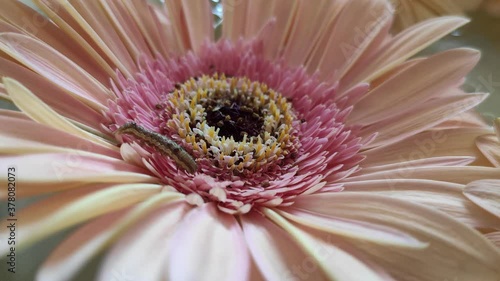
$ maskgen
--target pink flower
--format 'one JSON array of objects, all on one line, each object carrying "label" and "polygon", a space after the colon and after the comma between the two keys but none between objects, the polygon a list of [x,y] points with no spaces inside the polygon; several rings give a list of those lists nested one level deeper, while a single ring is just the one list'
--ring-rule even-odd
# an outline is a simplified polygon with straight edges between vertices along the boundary
[{"label": "pink flower", "polygon": [[[16,197],[51,194],[16,214],[21,223],[15,237],[22,248],[64,229],[85,222],[56,248],[37,273],[37,280],[70,280],[87,261],[110,245],[96,280],[112,280],[120,277],[137,280],[404,280],[497,280],[500,275],[500,251],[496,246],[500,224],[498,205],[500,171],[490,156],[476,147],[475,139],[493,132],[472,110],[487,94],[463,92],[459,87],[479,58],[479,52],[465,48],[450,50],[425,58],[411,58],[419,51],[467,22],[459,17],[436,18],[414,26],[395,36],[389,34],[394,12],[386,1],[370,0],[346,1],[284,1],[225,1],[221,39],[214,39],[211,6],[207,0],[171,1],[156,6],[145,1],[65,1],[40,0],[36,3],[51,21],[16,1],[5,2],[0,15],[4,33],[0,34],[0,73],[3,77],[2,97],[11,100],[22,112],[1,110],[2,167],[18,169]],[[1,253],[9,251],[6,243],[0,244]],[[1,240],[10,234],[2,228]],[[11,196],[2,188],[2,198]]]}]

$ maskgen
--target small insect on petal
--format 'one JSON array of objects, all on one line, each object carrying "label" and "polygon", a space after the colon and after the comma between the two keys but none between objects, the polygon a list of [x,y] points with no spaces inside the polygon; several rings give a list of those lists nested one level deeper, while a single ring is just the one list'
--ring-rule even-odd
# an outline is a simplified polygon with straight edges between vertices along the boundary
[{"label": "small insect on petal", "polygon": [[134,122],[127,122],[114,133],[119,135],[123,134],[132,135],[140,139],[149,145],[155,148],[160,153],[169,157],[175,161],[177,165],[191,174],[196,172],[198,168],[197,164],[193,157],[185,150],[178,144],[169,138],[156,132],[150,131],[138,125]]}]

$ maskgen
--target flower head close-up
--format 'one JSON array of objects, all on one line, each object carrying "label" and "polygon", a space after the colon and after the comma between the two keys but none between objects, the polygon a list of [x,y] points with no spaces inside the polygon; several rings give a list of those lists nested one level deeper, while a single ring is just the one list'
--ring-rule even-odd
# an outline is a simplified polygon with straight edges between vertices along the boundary
[{"label": "flower head close-up", "polygon": [[25,198],[37,198],[26,208],[9,209],[0,232],[0,251],[8,267],[3,274],[12,278],[12,257],[64,230],[72,229],[31,276],[40,281],[74,280],[94,257],[104,254],[94,275],[84,280],[311,280],[496,281],[500,280],[500,145],[497,134],[500,122],[492,127],[474,110],[489,94],[461,90],[467,75],[480,60],[480,51],[465,47],[445,50],[426,57],[419,52],[469,21],[458,16],[431,18],[397,32],[393,31],[397,5],[387,0],[253,0],[249,1],[165,0],[160,3],[143,0],[34,0],[35,9],[17,1],[4,1],[0,10],[0,97],[16,106],[17,110],[0,109],[1,197],[8,209]]}]

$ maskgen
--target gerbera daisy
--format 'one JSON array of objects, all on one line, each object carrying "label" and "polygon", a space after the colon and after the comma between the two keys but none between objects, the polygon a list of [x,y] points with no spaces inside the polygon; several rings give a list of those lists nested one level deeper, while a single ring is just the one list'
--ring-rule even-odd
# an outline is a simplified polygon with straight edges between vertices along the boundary
[{"label": "gerbera daisy", "polygon": [[[2,168],[15,167],[18,171],[16,197],[51,194],[17,214],[16,251],[61,230],[86,222],[55,249],[37,273],[36,280],[70,280],[86,262],[107,246],[111,247],[95,279],[108,281],[122,275],[131,280],[470,280],[497,280],[500,276],[500,251],[492,242],[500,226],[499,214],[489,206],[496,201],[480,202],[464,188],[473,181],[500,178],[500,172],[476,146],[475,138],[493,132],[471,110],[487,96],[481,93],[468,94],[459,89],[465,76],[479,60],[479,52],[467,48],[451,50],[428,57],[410,59],[413,55],[468,21],[458,17],[437,18],[418,24],[395,36],[389,34],[394,11],[385,0],[334,1],[248,1],[225,1],[221,39],[215,40],[210,2],[203,0],[169,1],[157,6],[141,0],[83,0],[77,1],[35,0],[48,19],[16,1],[4,2],[0,14],[0,73],[3,77],[2,94],[23,112],[0,111]],[[498,193],[496,188],[478,181],[469,185],[469,191]],[[12,251],[5,242],[0,244],[2,254]],[[1,241],[11,234],[2,228]],[[11,196],[2,188],[2,198]]]}]

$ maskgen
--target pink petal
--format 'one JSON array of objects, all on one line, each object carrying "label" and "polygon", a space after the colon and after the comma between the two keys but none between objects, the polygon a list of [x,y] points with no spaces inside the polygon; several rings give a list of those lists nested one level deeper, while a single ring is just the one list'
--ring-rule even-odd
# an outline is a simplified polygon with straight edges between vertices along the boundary
[{"label": "pink petal", "polygon": [[[104,68],[99,65],[99,61],[91,53],[87,53],[81,45],[68,37],[61,28],[52,22],[42,14],[30,8],[20,1],[7,1],[0,11],[2,17],[6,20],[13,29],[9,31],[23,34],[27,34],[44,42],[51,46],[63,55],[87,71],[91,76],[96,78],[102,83],[108,83],[110,76],[114,77],[113,69],[109,68]],[[32,19],[31,23],[25,19]]]},{"label": "pink petal", "polygon": [[395,143],[432,127],[442,122],[452,116],[468,110],[476,106],[487,98],[487,94],[462,94],[429,101],[419,106],[414,107],[407,112],[395,117],[378,123],[363,129],[361,133],[361,137],[368,137],[378,132],[377,138],[367,146],[370,147],[382,146]]},{"label": "pink petal", "polygon": [[[23,227],[18,229],[16,233],[17,243],[19,247],[26,247],[33,243],[64,229],[93,218],[122,209],[139,202],[151,196],[160,192],[162,186],[147,184],[128,184],[126,185],[94,185],[88,188],[82,188],[54,195],[46,199],[41,200],[22,210],[17,212],[17,216],[21,217],[23,221]],[[3,239],[9,235],[8,229],[0,231],[0,238]],[[4,245],[0,245],[0,252],[5,253],[9,246],[5,242]]]},{"label": "pink petal", "polygon": [[460,184],[455,184],[447,182],[426,180],[402,179],[395,179],[390,181],[384,180],[373,180],[344,183],[345,191],[352,192],[369,192],[371,193],[399,199],[409,202],[416,203],[444,212],[455,219],[471,227],[478,228],[494,228],[498,226],[498,220],[465,198],[462,193],[465,186]]},{"label": "pink petal", "polygon": [[498,167],[500,167],[500,142],[497,136],[492,134],[488,135],[485,135],[477,138],[476,141],[477,146],[479,149],[487,159],[491,162],[493,166]]},{"label": "pink petal", "polygon": [[[41,267],[37,275],[37,280],[57,281],[62,280],[68,280],[76,274],[91,258],[97,254],[112,242],[123,232],[139,220],[150,214],[150,212],[162,205],[167,204],[167,209],[163,208],[161,214],[163,217],[172,218],[176,211],[181,205],[176,205],[177,209],[172,207],[172,201],[176,201],[184,197],[178,193],[165,193],[165,192],[151,197],[147,200],[139,204],[129,211],[124,212],[122,211],[103,216],[85,225],[74,232],[64,241],[51,254]],[[142,230],[156,223],[151,217],[157,218],[159,216],[150,216],[140,224]],[[155,251],[142,252],[149,255],[154,253]],[[139,226],[134,226],[135,230]],[[115,249],[120,247],[114,246]]]},{"label": "pink petal", "polygon": [[304,279],[304,272],[315,271],[319,266],[328,277],[329,280],[335,280],[346,281],[359,279],[360,280],[386,281],[393,280],[383,271],[379,268],[365,262],[355,255],[356,251],[351,247],[341,241],[337,241],[326,233],[298,227],[291,223],[275,212],[269,209],[264,209],[263,213],[275,223],[288,232],[291,237],[302,247],[305,252],[311,256],[307,265],[305,261],[300,264],[305,268],[298,268],[303,270],[299,277]]},{"label": "pink petal", "polygon": [[[328,35],[329,40],[327,45],[317,67],[322,72],[322,76],[332,81],[337,81],[344,76],[376,38],[377,36],[393,18],[389,15],[394,12],[387,1],[375,0],[360,0],[356,1],[348,1],[336,20],[332,33]],[[309,32],[313,34],[317,32]],[[331,75],[335,72],[335,75]]]},{"label": "pink petal", "polygon": [[[14,167],[18,167],[20,170],[23,176],[18,178],[18,183],[17,196],[24,196],[47,193],[72,188],[83,185],[105,183],[140,183],[157,182],[156,178],[145,174],[145,170],[116,159],[102,156],[81,155],[77,153],[42,153],[38,154],[13,156],[1,156],[1,168]],[[7,190],[5,189],[0,191],[0,197],[5,198],[7,195]],[[0,176],[1,181],[7,181],[7,174]]]},{"label": "pink petal", "polygon": [[360,82],[365,81],[371,81],[381,76],[436,41],[468,22],[468,20],[458,17],[440,17],[442,18],[432,19],[416,25],[404,31],[393,38],[386,44],[379,47],[378,52],[371,55],[371,57],[358,61],[345,78],[346,84],[342,86],[342,89],[347,89]]},{"label": "pink petal", "polygon": [[[262,273],[266,280],[280,280],[298,278],[299,270],[303,271],[302,267],[309,266],[309,263],[316,263],[314,257],[309,257],[296,243],[288,233],[281,229],[264,217],[258,214],[249,214],[241,217],[244,234],[251,254],[258,268]],[[315,270],[307,273],[310,280],[327,280],[322,270]]]},{"label": "pink petal", "polygon": [[190,212],[186,216],[172,238],[172,248],[169,255],[168,274],[170,280],[245,280],[248,278],[250,261],[248,252],[241,228],[233,216],[219,212],[214,204],[206,204],[201,207],[197,207]]},{"label": "pink petal", "polygon": [[429,243],[429,247],[424,250],[415,250],[403,249],[396,247],[378,246],[367,243],[357,243],[356,246],[363,250],[390,272],[399,280],[409,280],[413,279],[426,281],[443,280],[452,276],[460,276],[465,280],[492,280],[499,276],[500,252],[478,232],[444,214],[420,205],[397,199],[361,192],[340,192],[342,193],[319,194],[299,198],[293,207],[315,213],[355,219],[384,226],[390,226],[405,232],[410,233],[418,239]]},{"label": "pink petal", "polygon": [[105,140],[100,137],[85,130],[83,130],[73,124],[60,115],[37,97],[24,86],[17,81],[9,78],[4,78],[3,81],[6,88],[12,100],[17,107],[28,115],[32,119],[38,122],[46,125],[69,133],[76,136],[86,139],[110,149],[117,149],[114,145]]},{"label": "pink petal", "polygon": [[473,202],[485,210],[494,215],[500,218],[500,180],[480,180],[468,184],[464,191],[464,195]]},{"label": "pink petal", "polygon": [[133,280],[150,281],[161,280],[165,275],[165,265],[170,262],[168,258],[173,234],[189,209],[187,204],[176,204],[163,207],[152,214],[150,214],[139,223],[135,225],[122,237],[117,242],[112,245],[112,249],[106,256],[100,270],[96,280],[108,281],[121,275],[126,276]]},{"label": "pink petal", "polygon": [[457,49],[437,54],[417,63],[391,78],[373,90],[355,106],[353,111],[349,117],[348,122],[355,124],[364,125],[374,124],[380,121],[404,112],[409,108],[425,102],[433,97],[437,97],[448,89],[452,85],[457,84],[478,62],[480,55],[479,51],[468,49]]},{"label": "pink petal", "polygon": [[396,169],[386,171],[382,171],[365,175],[356,175],[344,180],[351,182],[370,180],[378,180],[383,179],[389,181],[396,179],[421,179],[443,181],[454,183],[466,184],[472,181],[484,179],[500,179],[500,169],[488,167],[473,166],[451,167],[429,166],[424,167],[400,167]]},{"label": "pink petal", "polygon": [[101,84],[77,65],[59,53],[47,44],[23,35],[11,33],[5,33],[0,35],[0,49],[5,52],[24,65],[65,89],[76,98],[88,105],[97,110],[105,109],[106,100],[113,94]]},{"label": "pink petal", "polygon": [[[458,128],[456,129],[430,130],[415,135],[387,146],[371,149],[362,153],[366,156],[363,166],[368,167],[374,167],[393,163],[395,164],[437,157],[450,157],[463,156],[479,158],[482,156],[476,145],[476,138],[482,135],[488,134],[492,130],[485,128]],[[406,167],[407,165],[401,164],[400,167]]]}]

